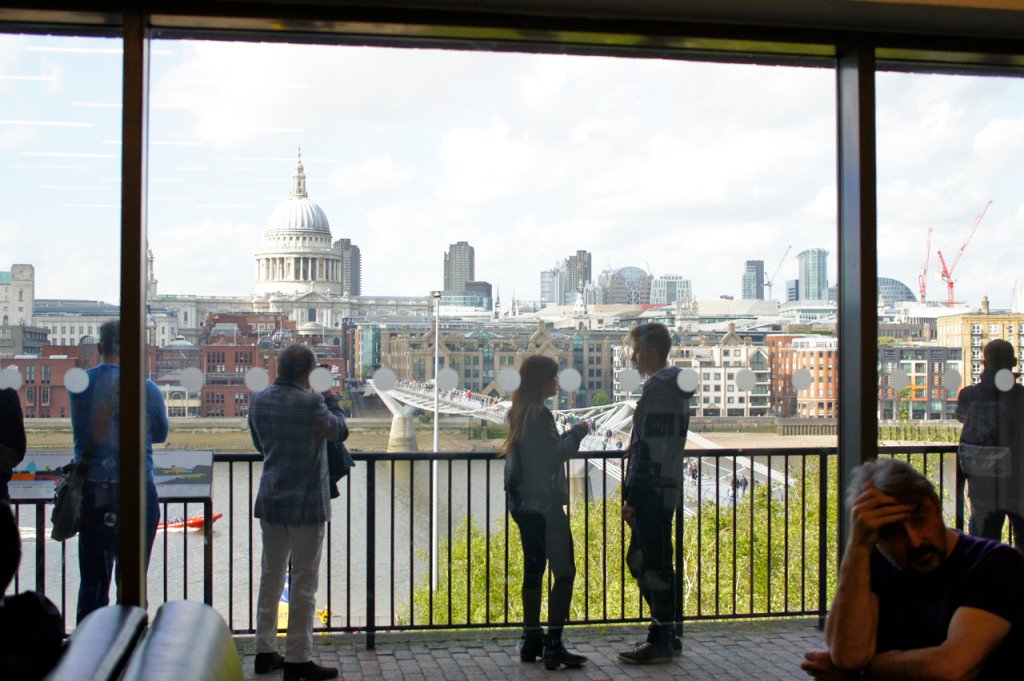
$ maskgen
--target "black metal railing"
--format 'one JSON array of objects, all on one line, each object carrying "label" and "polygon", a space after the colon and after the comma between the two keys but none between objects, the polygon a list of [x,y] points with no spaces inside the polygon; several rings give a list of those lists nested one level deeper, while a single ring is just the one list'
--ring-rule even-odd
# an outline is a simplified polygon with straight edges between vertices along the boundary
[{"label": "black metal railing", "polygon": [[[326,537],[318,597],[319,631],[365,632],[370,646],[376,631],[514,626],[521,622],[519,591],[522,569],[517,528],[505,511],[501,460],[493,453],[353,453],[357,464],[341,486]],[[684,620],[824,615],[833,594],[837,563],[838,459],[835,447],[691,450],[675,530],[679,609]],[[158,532],[149,572],[150,600],[207,597],[236,633],[254,632],[261,536],[252,513],[262,463],[259,454],[215,453],[212,512],[224,514],[210,534]],[[648,615],[625,560],[629,535],[621,516],[619,452],[587,452],[576,456],[567,463],[577,572],[571,620],[578,623],[640,622]],[[26,549],[14,590],[25,581],[60,597],[59,606],[71,622],[69,596],[77,591],[76,539],[48,552],[46,531],[36,537],[35,551]],[[881,455],[903,457],[924,472],[940,491],[948,520],[962,526],[963,505],[957,490],[953,445],[882,447]],[[162,504],[163,517],[201,512],[202,504]],[[41,501],[35,513],[49,512]]]}]

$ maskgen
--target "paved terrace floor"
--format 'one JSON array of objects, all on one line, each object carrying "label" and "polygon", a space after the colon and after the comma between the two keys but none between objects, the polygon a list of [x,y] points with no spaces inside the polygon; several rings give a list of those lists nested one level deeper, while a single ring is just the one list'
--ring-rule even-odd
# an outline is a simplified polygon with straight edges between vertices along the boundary
[{"label": "paved terrace floor", "polygon": [[[683,654],[668,664],[644,666],[623,665],[615,655],[645,637],[645,628],[628,626],[570,628],[565,636],[570,648],[589,657],[590,661],[578,670],[546,671],[541,663],[521,664],[515,650],[516,633],[508,631],[428,632],[378,634],[376,650],[366,650],[364,636],[319,636],[314,639],[314,658],[319,664],[340,666],[340,678],[346,681],[380,680],[393,681],[495,681],[557,678],[566,681],[609,681],[622,679],[725,680],[809,679],[798,667],[805,650],[823,647],[821,634],[816,628],[817,619],[715,623],[689,623],[684,627]],[[273,681],[281,678],[281,671],[256,676],[253,669],[255,651],[252,637],[236,638],[246,681]]]}]

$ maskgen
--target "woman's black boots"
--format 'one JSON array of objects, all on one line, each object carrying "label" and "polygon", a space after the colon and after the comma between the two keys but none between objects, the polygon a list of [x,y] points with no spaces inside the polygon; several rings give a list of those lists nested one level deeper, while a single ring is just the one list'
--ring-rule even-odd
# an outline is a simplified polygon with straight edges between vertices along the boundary
[{"label": "woman's black boots", "polygon": [[554,670],[562,666],[569,668],[578,668],[589,659],[584,656],[568,651],[563,644],[560,631],[555,634],[549,634],[545,637],[543,649],[543,657],[544,665],[547,670]]},{"label": "woman's black boots", "polygon": [[521,662],[535,662],[537,658],[543,656],[545,648],[545,637],[543,629],[538,628],[525,631],[519,643],[519,650]]}]

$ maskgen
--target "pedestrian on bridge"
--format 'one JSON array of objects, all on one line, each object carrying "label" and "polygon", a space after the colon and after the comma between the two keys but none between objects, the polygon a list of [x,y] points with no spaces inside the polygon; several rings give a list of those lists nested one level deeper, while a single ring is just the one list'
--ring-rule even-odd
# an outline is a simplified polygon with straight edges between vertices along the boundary
[{"label": "pedestrian on bridge", "polygon": [[[520,646],[520,657],[523,662],[533,662],[542,656],[546,669],[576,668],[587,661],[586,657],[568,651],[563,644],[562,633],[569,614],[574,580],[576,573],[571,530],[564,506],[568,504],[568,486],[565,474],[565,463],[578,449],[589,428],[585,422],[578,423],[560,435],[545,401],[558,393],[558,363],[549,357],[533,355],[525,359],[520,369],[521,383],[513,395],[507,419],[509,432],[501,453],[505,458],[504,478],[508,509],[520,531],[524,560],[522,594],[524,630]],[[554,578],[548,601],[548,630],[546,636],[540,622],[543,575],[547,563]]]}]

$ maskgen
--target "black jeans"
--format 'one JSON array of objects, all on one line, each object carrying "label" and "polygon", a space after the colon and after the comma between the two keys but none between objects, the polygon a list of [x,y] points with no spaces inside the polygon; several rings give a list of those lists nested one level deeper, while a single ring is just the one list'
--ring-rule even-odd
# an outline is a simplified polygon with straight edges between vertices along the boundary
[{"label": "black jeans", "polygon": [[636,503],[630,542],[627,554],[627,564],[631,573],[637,580],[641,592],[651,611],[652,621],[647,640],[660,646],[669,646],[675,623],[675,583],[674,560],[671,536],[673,519],[675,512],[675,505],[665,506],[659,493],[645,495]]},{"label": "black jeans", "polygon": [[[80,623],[88,614],[108,604],[111,579],[115,564],[119,572],[118,539],[119,483],[86,480],[83,491],[81,526],[79,537],[79,564],[81,580],[78,597],[76,621]],[[150,481],[147,486],[146,507],[146,530],[147,534],[146,555],[147,568],[159,518],[159,508],[155,485]]]},{"label": "black jeans", "polygon": [[524,613],[524,629],[528,632],[540,630],[540,610],[544,568],[548,563],[554,578],[549,597],[548,617],[549,637],[559,638],[569,614],[574,579],[576,574],[571,530],[568,519],[560,506],[545,513],[516,510],[511,513],[520,530],[524,557],[522,600]]}]

